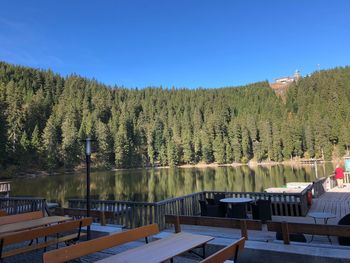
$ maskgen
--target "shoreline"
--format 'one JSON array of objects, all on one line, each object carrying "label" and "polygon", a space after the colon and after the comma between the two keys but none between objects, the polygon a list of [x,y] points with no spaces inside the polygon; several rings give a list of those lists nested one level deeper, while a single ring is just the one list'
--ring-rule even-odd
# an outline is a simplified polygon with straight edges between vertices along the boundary
[{"label": "shoreline", "polygon": [[[209,164],[205,163],[191,164],[185,164],[172,167],[168,166],[146,167],[131,168],[127,168],[117,169],[118,168],[106,169],[96,168],[92,167],[92,171],[97,171],[101,170],[106,171],[122,171],[140,169],[168,169],[172,168],[185,169],[193,168],[198,169],[214,168],[223,167],[234,167],[247,166],[251,168],[260,166],[269,167],[278,165],[297,166],[312,166],[315,164],[305,164],[300,161],[290,160],[292,161],[274,162],[273,161],[267,162],[262,162],[250,161],[247,163],[237,163],[237,162],[226,164],[211,163]],[[28,169],[27,171],[20,171],[11,176],[0,176],[0,180],[10,180],[16,178],[34,178],[38,177],[55,175],[65,173],[63,174],[80,173],[85,171],[85,167],[80,165],[75,168],[69,170],[59,169],[54,172],[43,170]],[[331,161],[324,161],[317,164],[332,163],[337,162],[333,160]]]}]

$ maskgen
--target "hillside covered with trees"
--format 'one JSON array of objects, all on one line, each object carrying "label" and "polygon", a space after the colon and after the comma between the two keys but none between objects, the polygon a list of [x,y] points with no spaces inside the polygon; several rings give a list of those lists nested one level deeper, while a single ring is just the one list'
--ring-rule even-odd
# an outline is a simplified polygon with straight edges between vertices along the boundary
[{"label": "hillside covered with trees", "polygon": [[73,75],[64,78],[52,72],[11,65],[0,61],[0,164],[3,169],[12,166],[23,168],[32,167],[52,170],[61,167],[72,168],[80,164],[84,158],[84,144],[80,141],[90,135],[95,139],[93,160],[96,166],[122,168],[204,163],[224,163],[256,161],[281,161],[293,158],[330,158],[344,155],[350,144],[350,67],[321,71],[304,78],[290,87],[283,100],[274,93],[267,81],[240,87],[230,87],[214,89],[167,89],[160,87],[151,87],[140,90],[106,86],[96,81]]}]

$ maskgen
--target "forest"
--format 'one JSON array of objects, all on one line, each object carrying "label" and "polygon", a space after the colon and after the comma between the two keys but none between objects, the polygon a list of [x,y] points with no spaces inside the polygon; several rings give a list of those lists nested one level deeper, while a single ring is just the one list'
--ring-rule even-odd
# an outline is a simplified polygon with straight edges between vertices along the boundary
[{"label": "forest", "polygon": [[175,166],[185,164],[210,163],[227,164],[235,162],[246,163],[250,161],[262,162],[267,161],[278,162],[303,158],[321,158],[328,160],[340,157],[347,153],[350,145],[350,67],[341,67],[328,70],[317,71],[292,84],[283,97],[277,96],[266,81],[239,87],[227,87],[212,89],[198,89],[151,87],[136,89],[105,85],[93,79],[84,78],[74,74],[64,77],[51,71],[31,68],[0,62],[0,169],[15,167],[22,170],[28,168],[52,170],[61,168],[70,169],[77,167],[85,160],[83,139],[90,135],[94,140],[92,160],[95,167],[108,168],[124,168],[166,166]]}]

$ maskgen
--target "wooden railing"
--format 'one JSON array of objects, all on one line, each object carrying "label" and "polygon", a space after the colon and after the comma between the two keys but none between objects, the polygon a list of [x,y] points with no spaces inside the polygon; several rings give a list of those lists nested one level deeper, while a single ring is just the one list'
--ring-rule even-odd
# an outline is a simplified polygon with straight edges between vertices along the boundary
[{"label": "wooden railing", "polygon": [[[224,193],[226,197],[235,197],[235,198],[239,197],[250,198],[254,200],[262,199],[266,200],[270,198],[272,207],[272,215],[285,216],[304,216],[307,214],[309,207],[307,201],[307,192],[311,191],[312,185],[306,188],[300,193],[276,193],[254,192],[206,192],[206,198],[213,198],[214,194],[220,194]],[[250,208],[248,205],[248,210]]]},{"label": "wooden railing", "polygon": [[[91,210],[90,213],[89,217],[90,217],[94,220],[92,221],[98,222],[103,226],[107,224],[107,223],[116,224],[115,219],[116,217],[114,213],[110,211]],[[76,220],[87,216],[87,212],[86,209],[70,208],[65,208],[57,207],[53,210],[52,215],[63,216],[68,216]]]},{"label": "wooden railing", "polygon": [[344,183],[350,183],[350,172],[344,172]]},{"label": "wooden railing", "polygon": [[[312,189],[313,195],[314,198],[318,198],[320,196],[324,193],[337,186],[336,180],[334,174],[332,174],[327,177],[323,177],[316,180],[313,183]],[[344,172],[344,182],[346,182],[346,180],[349,180],[350,173],[346,176]]]},{"label": "wooden railing", "polygon": [[164,215],[165,221],[168,224],[174,225],[175,231],[176,233],[181,232],[181,225],[191,225],[208,226],[213,227],[232,228],[241,229],[241,236],[246,238],[248,241],[248,230],[262,230],[262,222],[259,220],[237,219],[233,218],[220,218],[216,217],[196,216],[188,216],[168,215]]},{"label": "wooden railing", "polygon": [[9,197],[9,196],[11,189],[11,184],[8,180],[7,182],[0,182],[0,192],[2,196]]},{"label": "wooden railing", "polygon": [[327,177],[323,177],[313,182],[312,193],[314,198],[318,198],[320,196],[324,193],[326,192],[326,182],[328,179]]},{"label": "wooden railing", "polygon": [[44,198],[36,198],[16,197],[12,197],[6,198],[8,197],[4,198],[0,198],[0,210],[4,210],[9,214],[17,214],[21,213],[37,211],[42,210],[43,212],[47,212],[46,201]]},{"label": "wooden railing", "polygon": [[[109,211],[115,213],[115,218],[114,220],[115,224],[122,225],[129,228],[134,228],[140,226],[146,225],[157,221],[155,219],[155,215],[158,213],[155,211],[156,203],[138,202],[125,201],[103,200],[91,200],[91,209],[94,210],[105,211]],[[86,199],[69,199],[68,204],[69,208],[73,208],[86,209]]]},{"label": "wooden railing", "polygon": [[[312,184],[300,193],[267,193],[245,192],[231,192],[205,191],[191,194],[180,197],[172,198],[157,202],[150,203],[146,202],[117,201],[111,200],[91,200],[91,209],[103,211],[113,211],[116,215],[116,223],[124,226],[128,228],[132,228],[153,223],[157,223],[162,230],[166,227],[165,218],[165,214],[182,215],[194,216],[200,214],[199,200],[203,200],[206,198],[211,198],[216,194],[225,194],[226,197],[247,197],[255,200],[260,199],[270,199],[272,203],[272,214],[283,216],[305,216],[309,208],[307,201],[307,192],[312,190]],[[68,199],[69,208],[73,208],[86,209],[86,199]]]}]

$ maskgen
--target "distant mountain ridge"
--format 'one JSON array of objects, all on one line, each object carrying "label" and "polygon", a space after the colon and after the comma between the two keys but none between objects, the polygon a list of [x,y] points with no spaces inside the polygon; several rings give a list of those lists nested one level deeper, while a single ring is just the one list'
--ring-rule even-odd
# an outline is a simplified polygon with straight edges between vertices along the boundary
[{"label": "distant mountain ridge", "polygon": [[61,167],[71,168],[80,164],[83,159],[84,145],[79,141],[89,135],[95,139],[93,160],[95,166],[124,168],[135,167],[205,163],[224,163],[256,161],[281,161],[293,158],[338,158],[346,152],[350,144],[350,67],[343,67],[320,71],[289,85],[284,100],[275,94],[268,82],[255,83],[241,87],[228,87],[217,89],[165,89],[153,87],[137,90],[117,87],[111,88],[96,81],[73,75],[64,78],[49,70],[44,71],[0,62],[0,146],[0,164],[4,169],[13,166],[22,168],[31,167],[54,169]]}]

